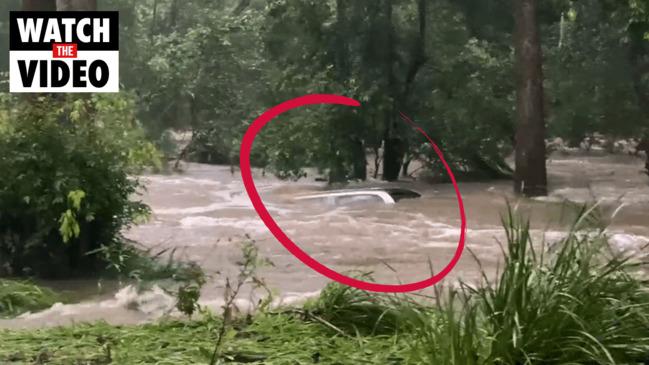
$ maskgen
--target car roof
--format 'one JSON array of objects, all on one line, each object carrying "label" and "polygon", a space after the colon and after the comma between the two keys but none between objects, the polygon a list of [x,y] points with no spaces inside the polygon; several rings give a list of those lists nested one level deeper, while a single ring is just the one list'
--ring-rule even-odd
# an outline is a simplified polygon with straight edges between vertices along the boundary
[{"label": "car roof", "polygon": [[332,196],[345,196],[367,194],[380,196],[386,201],[384,194],[388,194],[390,198],[395,201],[405,198],[414,198],[422,195],[412,190],[401,188],[390,188],[372,187],[370,188],[361,188],[349,189],[331,190],[310,194],[298,197],[297,199],[302,199],[323,197]]}]

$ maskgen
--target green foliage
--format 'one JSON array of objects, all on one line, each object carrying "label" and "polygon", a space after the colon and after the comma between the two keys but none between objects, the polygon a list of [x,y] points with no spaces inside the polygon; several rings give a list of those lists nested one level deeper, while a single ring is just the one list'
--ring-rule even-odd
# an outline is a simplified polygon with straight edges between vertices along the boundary
[{"label": "green foliage", "polygon": [[176,294],[177,301],[176,308],[186,315],[191,317],[196,311],[201,309],[198,303],[201,293],[201,289],[207,282],[205,274],[198,265],[189,265],[174,276],[174,279],[182,281],[183,285],[178,290]]},{"label": "green foliage", "polygon": [[[268,143],[257,148],[268,150],[268,163],[283,175],[288,170],[295,176],[296,166],[313,166],[330,170],[330,177],[340,170],[342,179],[365,178],[365,172],[354,169],[365,164],[365,151],[379,149],[389,136],[402,140],[409,156],[429,161],[429,167],[441,172],[437,157],[432,149],[420,148],[425,142],[419,134],[413,131],[399,120],[398,112],[406,112],[426,129],[447,152],[447,158],[456,171],[486,173],[489,178],[493,172],[503,170],[502,156],[509,152],[513,130],[511,111],[513,85],[510,79],[511,63],[509,50],[500,43],[477,39],[472,36],[462,9],[451,2],[431,2],[424,14],[427,25],[422,42],[419,27],[420,9],[412,2],[395,3],[391,8],[392,19],[387,16],[389,9],[372,1],[359,1],[352,4],[339,3],[287,1],[274,1],[269,8],[263,35],[268,57],[282,70],[271,82],[278,100],[285,96],[313,92],[334,92],[352,97],[363,102],[362,109],[351,111],[347,108],[320,108],[288,117],[291,127],[284,126],[285,133],[269,134]],[[394,41],[393,48],[389,48],[391,35]]]},{"label": "green foliage", "polygon": [[[260,256],[258,249],[254,241],[245,241],[242,246],[242,259],[237,264],[239,268],[237,279],[232,281],[230,278],[226,278],[222,319],[218,327],[214,329],[216,335],[216,339],[211,352],[206,349],[203,352],[210,358],[209,365],[215,365],[228,356],[224,355],[223,348],[227,345],[226,341],[230,340],[230,334],[233,333],[233,324],[236,320],[235,315],[239,310],[235,303],[244,285],[249,282],[252,283],[252,290],[261,289],[265,289],[267,293],[267,297],[259,302],[259,309],[262,314],[265,311],[267,306],[272,300],[272,294],[266,286],[263,279],[257,277],[257,270],[263,266],[272,265],[269,260]],[[193,300],[189,303],[195,303],[194,297],[189,297]]]},{"label": "green foliage", "polygon": [[85,195],[83,191],[78,190],[68,193],[68,204],[69,208],[62,214],[59,220],[60,224],[59,232],[61,233],[64,243],[68,243],[73,238],[78,238],[80,234],[80,227],[75,214],[81,210],[81,202]]},{"label": "green foliage", "polygon": [[175,250],[163,250],[159,252],[154,252],[140,248],[136,242],[128,241],[121,245],[113,245],[103,246],[87,254],[95,255],[101,259],[106,265],[104,273],[109,277],[116,278],[120,280],[136,281],[141,288],[147,288],[154,283],[169,282],[175,286],[187,287],[194,286],[202,287],[206,280],[205,275],[200,266],[192,262],[183,262],[175,258]]},{"label": "green foliage", "polygon": [[[331,325],[353,336],[357,334],[394,334],[399,332],[402,320],[401,309],[413,304],[405,297],[386,295],[379,295],[360,290],[338,283],[333,283],[326,286],[317,299],[305,304],[304,308],[310,315]],[[358,275],[359,279],[369,281],[373,280],[369,275]]]},{"label": "green foliage", "polygon": [[[210,358],[208,348],[213,340],[212,328],[219,325],[219,318],[211,318],[192,322],[169,321],[133,327],[116,327],[101,323],[30,331],[0,331],[0,363],[14,365],[37,362],[39,358],[47,358],[47,363],[54,365],[115,363],[120,364],[206,364]],[[230,344],[224,351],[223,363],[240,364],[359,364],[395,365],[403,362],[406,337],[402,340],[381,336],[366,337],[355,339],[333,335],[325,326],[300,320],[291,315],[257,315],[251,323],[239,322]],[[107,347],[109,347],[112,361],[108,361]]]},{"label": "green foliage", "polygon": [[217,163],[229,163],[245,125],[260,106],[259,99],[265,89],[261,75],[264,61],[259,55],[257,33],[260,21],[259,1],[248,2],[248,6],[240,11],[235,8],[238,2],[226,0],[220,1],[195,0],[191,1],[165,0],[147,0],[143,1],[109,0],[103,6],[108,9],[121,9],[122,66],[121,78],[127,89],[135,91],[137,98],[138,116],[152,138],[157,141],[167,129],[192,130],[194,134],[187,158],[202,162]]},{"label": "green foliage", "polygon": [[31,274],[40,275],[64,275],[92,269],[96,259],[85,254],[103,245],[119,245],[119,233],[136,218],[147,213],[147,208],[134,198],[139,185],[136,179],[129,177],[129,173],[141,171],[144,167],[159,163],[158,155],[137,152],[151,149],[134,117],[132,101],[125,94],[118,96],[95,95],[87,97],[74,96],[54,97],[14,98],[4,95],[0,124],[3,131],[0,135],[0,170],[4,172],[0,178],[0,273],[15,275]]},{"label": "green foliage", "polygon": [[[249,123],[269,106],[305,93],[337,93],[362,101],[362,108],[303,108],[270,125],[254,145],[252,163],[286,179],[304,177],[304,167],[315,167],[329,175],[331,181],[366,178],[366,152],[381,151],[397,163],[417,159],[424,163],[435,180],[446,178],[435,152],[427,148],[421,136],[399,120],[399,111],[408,114],[438,142],[452,168],[463,178],[487,179],[505,177],[512,173],[503,158],[512,152],[514,137],[514,98],[511,0],[374,1],[220,0],[105,0],[99,6],[120,11],[121,77],[125,89],[133,94],[137,114],[153,143],[129,146],[132,162],[160,159],[157,147],[169,157],[177,157],[164,133],[172,128],[192,132],[193,140],[181,157],[207,163],[235,164],[241,136]],[[546,108],[549,136],[559,136],[574,145],[598,131],[612,138],[638,137],[649,125],[649,81],[647,77],[649,20],[646,0],[547,0],[539,3],[539,18],[543,37]],[[16,9],[16,0],[4,4],[4,9]],[[0,22],[0,32],[7,32],[6,22]],[[7,71],[2,60],[0,70]],[[0,122],[0,131],[8,127]]]},{"label": "green foliage", "polygon": [[[427,67],[421,74],[413,92],[416,108],[411,117],[427,131],[444,152],[448,163],[458,175],[471,175],[478,178],[497,178],[509,172],[502,159],[512,151],[512,139],[514,132],[512,108],[514,97],[514,85],[511,77],[512,61],[510,51],[503,47],[502,41],[491,41],[472,37],[469,17],[448,4],[443,4],[433,9],[429,22],[433,29],[428,39],[427,49],[434,50]],[[412,155],[421,157],[433,172],[446,178],[446,174],[435,152],[428,146],[421,148],[423,140],[419,133],[410,132]]]},{"label": "green foliage", "polygon": [[200,293],[201,285],[194,283],[182,286],[177,293],[177,301],[176,308],[181,312],[186,315],[191,317],[198,308],[199,310],[198,301],[200,297]]},{"label": "green foliage", "polygon": [[[407,112],[433,134],[448,154],[447,158],[457,171],[484,173],[479,177],[491,177],[507,171],[501,157],[509,152],[513,130],[511,120],[512,84],[509,77],[511,60],[504,26],[495,27],[498,37],[474,38],[483,34],[466,8],[447,1],[430,3],[426,12],[425,40],[420,40],[418,18],[420,10],[414,2],[395,3],[388,8],[373,1],[335,2],[274,1],[265,6],[260,2],[245,3],[244,12],[237,11],[239,3],[231,1],[215,2],[187,1],[181,11],[176,0],[147,0],[133,5],[123,1],[113,0],[126,14],[122,34],[128,45],[126,86],[137,91],[140,115],[148,129],[155,137],[168,128],[192,129],[193,137],[187,157],[201,162],[235,163],[240,138],[247,124],[262,110],[268,106],[301,94],[328,92],[346,95],[361,100],[363,107],[353,111],[348,108],[308,108],[284,117],[267,128],[253,149],[252,164],[267,168],[281,178],[298,178],[304,176],[303,167],[315,167],[328,172],[332,181],[366,178],[366,150],[378,151],[389,135],[402,141],[401,153],[428,161],[429,168],[441,171],[434,151],[420,148],[424,141],[398,120],[398,111]],[[383,47],[392,36],[393,48]]]},{"label": "green foliage", "polygon": [[0,317],[9,317],[19,315],[26,312],[41,310],[50,307],[57,302],[61,301],[61,297],[51,290],[39,286],[30,282],[0,279]]},{"label": "green foliage", "polygon": [[[341,1],[252,0],[248,1],[108,0],[103,7],[121,10],[123,82],[137,95],[138,114],[150,135],[168,152],[162,133],[170,128],[193,131],[192,143],[182,156],[198,162],[235,164],[240,139],[247,125],[266,107],[305,93],[338,93],[362,101],[362,108],[303,108],[268,126],[253,148],[252,163],[286,179],[304,177],[304,167],[314,167],[329,174],[331,182],[366,178],[366,152],[378,153],[384,145],[397,141],[397,148],[382,152],[400,161],[421,160],[435,180],[446,180],[445,172],[433,150],[426,147],[421,136],[399,120],[399,111],[408,114],[430,134],[445,152],[445,157],[459,177],[486,179],[508,177],[512,171],[503,158],[512,153],[515,127],[512,40],[513,19],[510,0],[462,0],[378,2],[373,0]],[[554,0],[539,3],[545,62],[548,135],[561,137],[574,145],[596,132],[615,138],[637,137],[648,122],[646,62],[649,52],[644,35],[649,34],[646,2],[635,0],[592,0],[580,1]]]},{"label": "green foliage", "polygon": [[629,15],[627,10],[618,5],[613,13],[605,2],[590,0],[572,3],[570,10],[565,14],[562,22],[548,26],[546,33],[546,58],[550,112],[549,126],[551,134],[562,137],[575,146],[595,131],[614,138],[638,137],[642,127],[648,125],[642,113],[634,87],[633,73],[629,55],[629,47],[626,43]]}]

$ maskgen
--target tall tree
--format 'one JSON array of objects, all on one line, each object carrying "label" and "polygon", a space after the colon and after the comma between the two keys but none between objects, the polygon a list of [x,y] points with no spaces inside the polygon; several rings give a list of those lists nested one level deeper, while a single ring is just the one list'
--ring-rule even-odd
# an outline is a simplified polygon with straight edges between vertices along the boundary
[{"label": "tall tree", "polygon": [[399,55],[395,40],[397,36],[393,22],[393,4],[392,0],[386,0],[385,5],[385,37],[385,73],[387,78],[386,90],[393,104],[385,109],[385,118],[383,180],[394,181],[398,179],[402,166],[406,166],[403,171],[407,173],[407,160],[408,142],[397,114],[402,111],[409,112],[409,98],[418,73],[427,60],[426,51],[426,38],[427,0],[418,0],[416,4],[416,17],[418,21],[417,31],[412,40],[412,45],[408,52],[408,61],[405,67],[405,75],[398,75],[395,70],[401,68],[395,65],[398,61]]},{"label": "tall tree", "polygon": [[639,136],[640,140],[635,150],[645,152],[645,172],[649,175],[649,129],[646,121],[649,116],[649,88],[646,75],[649,74],[649,47],[647,40],[649,33],[649,5],[645,2],[632,3],[631,1],[627,4],[630,6],[632,20],[630,21],[627,29],[628,39],[628,55],[632,69],[633,87],[638,101],[638,105],[646,118]]},{"label": "tall tree", "polygon": [[384,127],[385,125],[384,140],[383,169],[383,179],[389,181],[393,181],[398,179],[405,150],[403,147],[403,140],[401,137],[400,126],[397,122],[396,93],[396,82],[394,73],[395,51],[393,16],[393,5],[391,0],[386,0],[383,2],[384,30],[384,52],[383,56],[384,64],[384,71],[387,78],[385,79],[384,90],[389,97],[387,103],[392,105],[386,106],[384,110]]},{"label": "tall tree", "polygon": [[515,157],[514,190],[527,196],[538,196],[547,194],[547,184],[544,103],[543,88],[543,74],[542,67],[543,61],[538,20],[538,0],[517,0],[513,1],[515,23],[514,36],[514,42],[516,58],[517,96],[517,115],[518,121],[515,140]]},{"label": "tall tree", "polygon": [[647,40],[647,35],[649,35],[649,15],[644,14],[649,10],[649,5],[645,5],[642,9],[638,3],[635,8],[626,4],[624,5],[630,7],[629,11],[631,18],[628,24],[627,31],[627,42],[629,62],[632,68],[631,72],[633,80],[633,84],[640,108],[644,112],[646,116],[649,116],[649,89],[644,81],[646,75],[649,74],[649,47]]}]

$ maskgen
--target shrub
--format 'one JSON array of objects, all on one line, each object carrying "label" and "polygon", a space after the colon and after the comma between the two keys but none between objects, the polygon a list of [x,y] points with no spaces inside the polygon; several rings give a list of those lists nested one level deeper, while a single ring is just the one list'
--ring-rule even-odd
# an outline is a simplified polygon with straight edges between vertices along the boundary
[{"label": "shrub", "polygon": [[44,309],[50,307],[61,299],[59,295],[48,289],[40,287],[32,283],[0,279],[0,317],[19,315],[25,312]]},{"label": "shrub", "polygon": [[147,213],[147,207],[132,198],[137,194],[139,185],[137,179],[129,177],[129,172],[136,172],[149,165],[159,165],[159,156],[145,140],[133,113],[133,107],[128,97],[121,95],[68,96],[48,96],[21,98],[2,96],[2,111],[0,115],[0,226],[0,274],[11,275],[66,276],[97,269],[97,256],[86,254],[102,246],[120,244],[119,233],[137,217]]},{"label": "shrub", "polygon": [[[420,308],[415,302],[404,296],[372,293],[337,283],[332,283],[323,289],[318,298],[305,304],[305,308],[310,316],[351,335],[362,334],[393,334],[399,331],[402,322],[401,311],[406,308]],[[370,274],[362,274],[357,276],[363,280],[372,281]]]}]

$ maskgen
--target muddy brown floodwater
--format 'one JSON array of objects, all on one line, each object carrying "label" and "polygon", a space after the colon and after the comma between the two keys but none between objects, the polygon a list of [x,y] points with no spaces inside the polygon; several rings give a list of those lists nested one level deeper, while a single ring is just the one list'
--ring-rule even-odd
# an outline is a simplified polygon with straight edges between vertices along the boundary
[{"label": "muddy brown floodwater", "polygon": [[[269,210],[282,229],[303,249],[319,261],[338,271],[358,270],[372,273],[376,282],[397,284],[422,280],[430,276],[429,262],[436,271],[447,265],[458,245],[460,221],[454,189],[450,184],[431,185],[412,181],[392,184],[370,181],[356,186],[402,186],[421,192],[422,198],[402,201],[393,205],[372,204],[349,207],[332,207],[291,201],[295,194],[325,189],[324,184],[311,179],[294,182],[281,181],[255,172],[257,187]],[[126,235],[153,250],[174,249],[176,259],[195,261],[209,274],[210,280],[203,291],[200,303],[216,309],[221,305],[225,277],[235,277],[242,242],[249,239],[255,242],[261,254],[273,262],[274,266],[261,269],[259,274],[278,295],[278,302],[291,303],[316,295],[329,281],[297,260],[275,240],[255,213],[243,187],[238,170],[233,176],[228,166],[188,164],[183,174],[142,176],[147,188],[142,199],[152,207],[154,213],[150,222],[132,228]],[[611,241],[617,248],[642,254],[642,248],[649,243],[649,178],[641,172],[643,164],[640,159],[624,155],[574,155],[568,156],[557,155],[548,161],[550,196],[540,199],[517,199],[511,194],[512,184],[508,181],[459,183],[465,206],[467,219],[467,245],[479,258],[484,269],[493,274],[501,257],[497,240],[505,240],[499,220],[508,199],[530,217],[535,239],[551,241],[560,238],[571,216],[563,201],[567,199],[573,202],[601,201],[605,213],[617,212],[608,229]],[[82,321],[105,320],[114,324],[135,323],[155,319],[173,307],[173,299],[157,288],[138,294],[131,285],[87,300],[81,304],[59,305],[41,313],[25,315],[17,319],[0,321],[0,327],[24,328],[64,324]],[[459,278],[470,281],[478,279],[478,265],[467,251],[444,283],[454,283]],[[66,289],[81,291],[96,287],[95,282],[83,285],[76,283]],[[245,295],[239,303],[244,307],[249,304]]]}]

